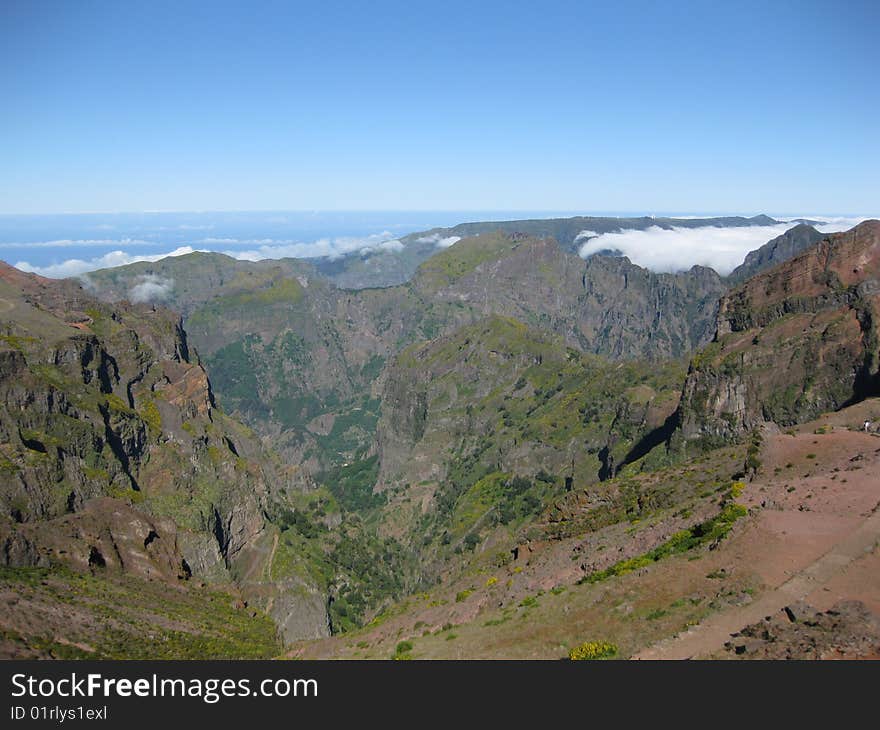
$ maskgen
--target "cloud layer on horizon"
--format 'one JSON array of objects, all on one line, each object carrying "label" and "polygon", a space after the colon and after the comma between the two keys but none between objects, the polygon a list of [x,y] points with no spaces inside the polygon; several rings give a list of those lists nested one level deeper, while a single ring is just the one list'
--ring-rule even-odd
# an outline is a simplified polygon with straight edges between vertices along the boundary
[{"label": "cloud layer on horizon", "polygon": [[[575,240],[588,239],[579,248],[578,252],[582,259],[601,251],[618,251],[629,258],[635,264],[656,272],[673,272],[686,270],[695,265],[709,266],[724,276],[742,263],[747,254],[793,227],[796,223],[782,223],[777,225],[723,228],[713,226],[664,229],[655,225],[645,230],[626,230],[598,235],[588,231],[581,232]],[[847,229],[866,219],[862,218],[819,218],[826,223],[816,226],[819,231],[829,233]]]},{"label": "cloud layer on horizon", "polygon": [[363,255],[374,252],[396,252],[402,250],[405,245],[387,230],[380,233],[359,237],[346,237],[324,238],[308,243],[296,241],[281,241],[273,239],[247,240],[227,238],[204,238],[199,243],[210,245],[248,245],[254,247],[247,249],[228,249],[221,252],[236,259],[252,261],[281,258],[315,258],[324,257],[336,259],[350,253],[356,252]]},{"label": "cloud layer on horizon", "polygon": [[[181,246],[171,251],[158,254],[135,254],[119,249],[94,258],[71,258],[56,264],[38,265],[22,260],[12,264],[18,269],[50,278],[63,278],[77,276],[100,269],[116,267],[143,261],[154,262],[166,257],[184,255],[189,253],[213,251],[222,253],[238,260],[257,261],[262,259],[327,257],[333,260],[349,253],[399,252],[405,245],[388,231],[361,237],[346,237],[324,238],[308,243],[271,239],[203,238],[195,242],[196,246]],[[128,239],[115,241],[86,241],[66,240],[29,243],[27,247],[39,248],[59,246],[63,248],[84,246],[139,244],[145,242]],[[236,246],[249,248],[231,248]]]},{"label": "cloud layer on horizon", "polygon": [[69,259],[58,264],[52,264],[45,266],[34,266],[26,261],[19,261],[13,265],[20,270],[50,278],[64,278],[77,276],[95,270],[120,266],[142,261],[155,262],[164,258],[189,254],[201,249],[195,249],[190,246],[184,246],[165,253],[152,255],[130,254],[121,250],[112,251],[100,257],[86,260],[82,259]]},{"label": "cloud layer on horizon", "polygon": [[[743,262],[746,254],[792,227],[794,222],[777,225],[730,228],[704,227],[692,229],[677,228],[669,230],[653,227],[643,231],[629,230],[599,235],[591,231],[582,231],[575,240],[584,242],[578,250],[583,258],[603,250],[617,250],[637,264],[654,271],[665,272],[685,270],[697,264],[711,267],[724,275]],[[206,237],[167,252],[152,254],[133,253],[120,248],[94,258],[71,258],[58,263],[35,265],[23,259],[14,264],[16,268],[51,278],[79,276],[90,271],[144,261],[154,262],[164,258],[202,251],[217,251],[239,260],[254,261],[265,259],[326,257],[335,259],[350,253],[400,252],[405,245],[388,230],[362,237],[322,238],[309,243],[289,240]],[[138,245],[146,242],[130,239],[98,239],[81,241],[64,239],[26,244],[35,248],[58,247],[63,248]],[[823,232],[846,230],[866,218],[835,218],[803,216],[827,221],[817,229]],[[416,241],[433,243],[439,248],[447,248],[461,238],[434,233],[420,237]]]}]

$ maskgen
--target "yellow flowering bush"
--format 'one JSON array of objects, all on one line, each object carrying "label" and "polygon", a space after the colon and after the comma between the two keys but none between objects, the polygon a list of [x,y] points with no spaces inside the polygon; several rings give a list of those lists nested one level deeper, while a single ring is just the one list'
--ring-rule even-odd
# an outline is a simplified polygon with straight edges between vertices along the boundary
[{"label": "yellow flowering bush", "polygon": [[573,661],[580,660],[593,660],[611,658],[617,654],[617,646],[611,642],[603,641],[589,641],[569,650],[569,659]]}]

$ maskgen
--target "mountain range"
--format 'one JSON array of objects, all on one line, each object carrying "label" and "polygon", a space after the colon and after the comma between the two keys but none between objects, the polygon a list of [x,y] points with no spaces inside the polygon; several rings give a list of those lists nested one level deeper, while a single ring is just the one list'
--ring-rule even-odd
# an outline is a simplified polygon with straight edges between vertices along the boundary
[{"label": "mountain range", "polygon": [[[879,395],[880,222],[868,220],[849,231],[825,236],[804,220],[752,253],[727,277],[700,265],[679,273],[654,273],[613,252],[577,256],[582,240],[621,229],[769,226],[773,218],[588,218],[472,223],[405,236],[398,249],[328,259],[241,261],[217,253],[196,253],[94,272],[79,280],[51,281],[4,266],[0,272],[0,391],[0,489],[3,584],[27,600],[7,617],[1,650],[13,656],[122,655],[125,641],[154,625],[174,656],[409,655],[422,635],[427,657],[455,649],[453,624],[470,628],[462,656],[497,656],[477,626],[496,627],[511,642],[539,630],[558,631],[575,585],[590,586],[688,557],[712,562],[712,551],[760,523],[760,488],[790,494],[767,465],[787,448],[778,434],[836,413],[861,419]],[[673,634],[674,625],[659,616],[648,632],[609,623],[621,654],[634,654]],[[131,598],[141,584],[168,586],[161,617],[149,617]],[[700,621],[736,608],[730,595],[686,605]],[[736,590],[771,591],[772,581],[739,576]],[[628,589],[650,602],[656,600],[656,575]],[[90,599],[59,600],[65,586]]]}]

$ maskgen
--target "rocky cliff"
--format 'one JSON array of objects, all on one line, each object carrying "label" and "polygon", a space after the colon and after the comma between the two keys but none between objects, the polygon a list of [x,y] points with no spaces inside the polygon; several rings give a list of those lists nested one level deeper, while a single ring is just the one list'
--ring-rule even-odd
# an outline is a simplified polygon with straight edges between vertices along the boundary
[{"label": "rocky cliff", "polygon": [[45,280],[4,266],[0,270],[0,554],[1,564],[14,567],[67,564],[78,569],[124,572],[142,578],[175,582],[193,577],[220,583],[235,582],[247,598],[269,611],[287,640],[327,634],[325,598],[299,576],[271,570],[275,551],[268,549],[278,532],[265,516],[303,486],[297,468],[284,466],[264,450],[252,432],[217,409],[208,376],[189,346],[178,316],[168,310],[124,303],[112,306],[98,301],[74,283]]},{"label": "rocky cliff", "polygon": [[867,221],[844,233],[833,234],[787,262],[754,277],[725,295],[720,303],[715,340],[692,360],[679,411],[680,430],[685,439],[704,437],[726,440],[769,420],[782,425],[802,422],[879,392],[878,375],[878,316],[880,304],[880,221]]},{"label": "rocky cliff", "polygon": [[809,224],[800,223],[757,249],[748,253],[743,263],[732,271],[728,277],[728,281],[732,284],[740,283],[765,270],[789,260],[824,238],[825,236]]}]

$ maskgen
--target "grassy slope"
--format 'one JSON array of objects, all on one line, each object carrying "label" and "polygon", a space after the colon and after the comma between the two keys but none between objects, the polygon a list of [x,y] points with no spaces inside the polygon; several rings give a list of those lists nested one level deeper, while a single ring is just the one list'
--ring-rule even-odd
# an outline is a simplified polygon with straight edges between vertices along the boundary
[{"label": "grassy slope", "polygon": [[282,651],[273,622],[265,614],[246,607],[234,593],[190,584],[169,587],[166,583],[145,581],[127,576],[74,572],[59,566],[51,569],[33,568],[0,568],[0,601],[5,605],[0,623],[0,656],[11,658],[174,659],[256,659],[276,656]]}]

